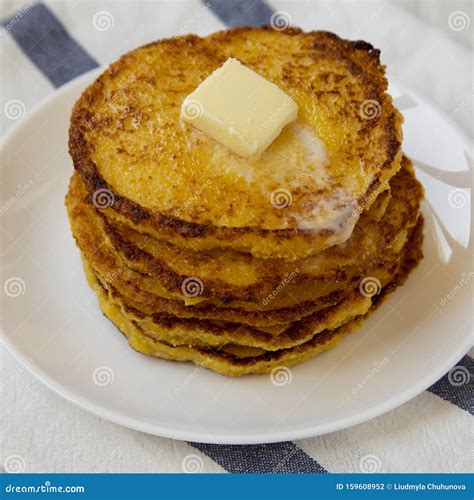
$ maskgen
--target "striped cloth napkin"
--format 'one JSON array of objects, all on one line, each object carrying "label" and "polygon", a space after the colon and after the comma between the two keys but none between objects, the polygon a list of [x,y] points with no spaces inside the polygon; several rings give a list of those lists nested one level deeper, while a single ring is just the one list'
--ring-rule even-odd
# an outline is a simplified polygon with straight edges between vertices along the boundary
[{"label": "striped cloth napkin", "polygon": [[[1,428],[3,432],[0,461],[5,472],[172,472],[192,471],[213,472],[468,472],[472,471],[473,352],[463,358],[452,371],[419,396],[396,410],[363,424],[328,435],[295,442],[261,445],[222,445],[179,442],[126,429],[88,414],[57,397],[37,381],[1,347]],[[5,110],[6,103],[17,100],[28,110],[53,91],[85,72],[112,61],[129,50],[154,39],[191,32],[203,35],[229,26],[289,23],[307,29],[327,29],[347,38],[363,38],[382,48],[383,61],[388,64],[389,74],[431,99],[447,114],[456,110],[454,119],[468,132],[472,132],[472,93],[469,70],[472,66],[469,50],[444,33],[423,24],[413,16],[386,1],[374,2],[305,1],[217,0],[156,1],[22,2],[2,0],[0,44],[2,80],[1,87],[1,109]],[[473,3],[466,2],[465,7],[449,25],[454,30],[469,28]],[[2,115],[1,134],[15,121]],[[452,384],[454,369],[463,373],[463,383]]]}]

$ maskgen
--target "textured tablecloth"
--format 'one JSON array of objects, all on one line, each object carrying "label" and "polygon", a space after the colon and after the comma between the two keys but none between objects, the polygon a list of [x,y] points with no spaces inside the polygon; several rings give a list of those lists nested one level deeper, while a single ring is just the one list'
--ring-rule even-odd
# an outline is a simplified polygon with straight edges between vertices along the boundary
[{"label": "textured tablecloth", "polygon": [[[19,99],[27,110],[69,80],[96,66],[109,63],[128,50],[154,39],[190,32],[203,35],[227,26],[268,23],[274,11],[289,17],[293,25],[308,29],[323,29],[336,32],[346,38],[366,39],[382,50],[382,59],[388,66],[388,76],[423,95],[460,125],[472,137],[473,116],[472,55],[473,3],[469,1],[441,2],[389,2],[287,1],[233,0],[129,2],[17,2],[3,0],[1,16],[3,29],[0,35],[1,111],[10,100]],[[0,464],[5,471],[49,472],[179,472],[193,469],[206,472],[364,472],[373,469],[383,472],[470,472],[473,464],[472,376],[474,369],[472,352],[458,363],[465,383],[452,385],[447,375],[428,390],[399,408],[364,424],[328,435],[295,442],[249,446],[228,446],[186,443],[148,435],[112,424],[78,409],[51,392],[31,375],[2,347],[0,396],[1,418]],[[5,111],[1,118],[1,133],[16,121],[5,117]]]}]

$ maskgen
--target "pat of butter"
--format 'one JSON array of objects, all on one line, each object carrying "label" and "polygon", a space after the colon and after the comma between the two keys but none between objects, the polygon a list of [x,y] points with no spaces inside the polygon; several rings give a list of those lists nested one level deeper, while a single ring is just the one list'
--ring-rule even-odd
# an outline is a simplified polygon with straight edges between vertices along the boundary
[{"label": "pat of butter", "polygon": [[182,103],[180,118],[239,155],[246,157],[253,156],[258,157],[278,136],[284,126],[297,119],[298,107],[294,100],[273,83],[267,80],[235,59],[229,58],[221,67],[216,70],[197,87],[195,91],[188,95]]}]

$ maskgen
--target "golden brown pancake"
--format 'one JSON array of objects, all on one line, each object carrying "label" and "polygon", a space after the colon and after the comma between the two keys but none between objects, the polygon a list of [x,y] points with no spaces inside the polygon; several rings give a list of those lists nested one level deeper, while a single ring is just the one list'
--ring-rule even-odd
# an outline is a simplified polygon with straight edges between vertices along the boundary
[{"label": "golden brown pancake", "polygon": [[96,284],[92,273],[88,273],[88,278],[91,282],[91,286],[96,288],[100,306],[103,312],[119,329],[127,338],[131,346],[139,352],[161,358],[182,361],[190,361],[222,374],[230,376],[237,376],[253,373],[261,374],[270,372],[278,367],[285,366],[291,366],[311,358],[324,351],[333,348],[346,335],[361,325],[364,319],[378,307],[386,295],[404,283],[410,273],[417,265],[422,258],[423,220],[421,216],[404,249],[402,262],[393,280],[383,288],[379,294],[374,296],[372,306],[364,315],[358,316],[337,328],[316,333],[313,337],[301,344],[290,348],[271,351],[240,349],[232,344],[218,348],[191,346],[184,344],[175,346],[164,340],[158,340],[133,320],[129,319],[116,304],[109,300],[106,290]]},{"label": "golden brown pancake", "polygon": [[[292,306],[278,307],[277,301],[266,306],[258,304],[238,304],[231,307],[226,304],[219,306],[208,301],[197,302],[193,304],[170,296],[151,278],[132,271],[126,267],[118,256],[109,247],[106,239],[99,229],[99,225],[91,225],[84,214],[92,208],[73,196],[68,195],[67,203],[73,232],[87,262],[104,283],[112,281],[114,288],[127,299],[135,301],[137,308],[146,314],[162,313],[174,315],[183,318],[192,318],[238,322],[257,327],[273,327],[279,324],[282,329],[287,327],[289,322],[295,321],[315,313],[330,306],[341,303],[358,285],[360,277],[356,276],[347,282],[337,283],[327,283],[328,293],[314,296],[311,300],[296,301]],[[406,230],[415,222],[418,211],[420,191],[414,190],[406,195],[407,200],[412,196],[412,203],[406,201],[400,206],[413,208],[401,217],[396,210],[392,213],[389,208],[386,213],[396,222],[403,221],[400,240],[402,245],[406,237]],[[384,253],[386,261],[380,270],[384,271],[397,263],[397,253],[388,250]],[[284,295],[290,288],[282,290],[279,295]],[[411,174],[408,168],[406,172],[409,179]],[[375,270],[370,273],[377,275]]]},{"label": "golden brown pancake", "polygon": [[[401,154],[401,115],[393,106],[378,51],[366,42],[352,42],[323,31],[305,33],[298,29],[279,31],[266,27],[229,29],[203,38],[191,34],[155,42],[125,54],[84,91],[72,111],[69,146],[75,169],[66,198],[67,212],[88,280],[98,298],[101,309],[138,352],[169,360],[190,361],[229,376],[268,372],[280,366],[292,366],[336,345],[343,337],[362,324],[388,293],[400,286],[422,258],[423,220],[419,210],[424,191],[415,177],[412,162]],[[243,158],[179,119],[183,99],[230,57],[236,58],[290,95],[298,103],[298,120],[288,125],[259,158]]]},{"label": "golden brown pancake", "polygon": [[[278,332],[267,332],[244,324],[224,322],[219,323],[195,318],[181,318],[168,314],[148,314],[142,311],[140,305],[117,292],[112,283],[101,281],[86,262],[85,265],[86,273],[94,278],[107,293],[109,301],[118,306],[123,314],[133,321],[156,340],[164,341],[174,346],[183,344],[200,347],[205,346],[217,347],[231,343],[243,346],[273,350],[292,347],[304,343],[318,333],[326,329],[334,329],[357,316],[365,314],[371,305],[370,297],[361,292],[361,283],[356,283],[356,289],[336,305],[327,307],[298,321],[292,321]],[[393,280],[404,261],[404,252],[402,251],[399,259],[393,260],[387,257],[381,261],[380,265],[371,271],[370,279],[377,287],[382,288]],[[415,229],[410,229],[410,239]]]},{"label": "golden brown pancake", "polygon": [[[287,302],[278,302],[283,296],[274,297],[271,292],[287,286],[291,295],[305,300],[331,291],[328,282],[346,281],[357,274],[363,274],[379,259],[381,254],[393,243],[401,227],[407,225],[406,218],[411,226],[415,222],[423,192],[414,175],[410,160],[404,157],[401,170],[391,180],[395,194],[393,201],[389,190],[385,191],[368,211],[364,213],[348,241],[344,244],[294,262],[281,259],[257,259],[248,254],[227,249],[215,249],[204,252],[199,252],[175,246],[139,233],[124,225],[105,220],[104,228],[111,243],[129,268],[150,276],[159,281],[162,286],[171,292],[182,294],[183,280],[187,277],[197,277],[203,284],[199,299],[216,298],[227,305],[237,301],[260,303],[267,301],[273,302],[273,307],[292,305]],[[393,224],[394,214],[400,225]],[[406,199],[413,199],[413,204],[407,204]],[[390,205],[390,210],[383,216]]]},{"label": "golden brown pancake", "polygon": [[[365,42],[351,42],[324,31],[305,33],[296,28],[279,32],[267,27],[226,30],[204,38],[190,35],[155,42],[130,52],[109,67],[81,96],[72,113],[69,145],[75,168],[84,181],[91,198],[108,189],[112,202],[103,209],[106,215],[160,240],[196,250],[229,247],[251,253],[255,257],[298,259],[345,241],[350,235],[360,213],[369,208],[400,167],[401,155],[402,119],[386,91],[387,83],[377,50]],[[288,126],[258,160],[243,159],[178,119],[183,99],[231,55],[276,84],[293,98],[299,106],[298,122]]]},{"label": "golden brown pancake", "polygon": [[[210,318],[216,318],[215,307],[231,307],[235,310],[264,312],[264,321],[255,316],[256,325],[270,324],[283,321],[281,313],[276,316],[271,311],[286,308],[288,313],[302,311],[304,315],[318,310],[314,303],[319,300],[321,306],[333,304],[341,298],[341,293],[370,268],[367,264],[357,267],[357,261],[364,261],[364,254],[370,254],[372,258],[365,257],[366,261],[377,262],[397,239],[403,243],[407,228],[414,225],[418,212],[422,189],[414,177],[410,163],[406,161],[404,166],[392,181],[396,194],[391,198],[385,215],[377,224],[373,221],[357,226],[353,237],[345,244],[294,264],[279,260],[269,263],[261,259],[257,262],[249,256],[238,254],[230,257],[226,254],[192,255],[188,250],[175,267],[175,275],[166,275],[164,268],[158,275],[148,272],[160,265],[159,244],[154,255],[145,261],[150,267],[133,270],[123,253],[116,254],[117,246],[111,246],[103,231],[104,223],[93,208],[82,200],[81,184],[77,177],[73,177],[67,203],[72,227],[79,246],[92,266],[107,279],[108,275],[114,275],[115,286],[120,287],[124,294],[133,297],[138,294],[149,308],[157,307],[159,311],[165,312],[162,299],[173,301],[168,304],[168,312],[180,315],[180,300],[186,305],[201,306],[201,312],[205,313],[204,308],[210,309]],[[234,287],[222,279],[229,279],[232,262],[240,258],[240,262],[233,269],[237,280],[245,271],[258,277],[254,289],[259,286],[262,290],[259,295],[244,288],[248,295],[243,295],[242,287]],[[186,279],[197,280],[202,294],[196,297],[188,297],[183,294],[183,283]],[[200,271],[197,267],[190,268],[189,263],[200,265],[200,258],[209,264],[210,271],[206,274],[196,273],[187,278],[183,271]],[[318,270],[332,268],[333,281],[318,275]],[[383,233],[384,246],[372,244],[381,240],[376,236]],[[135,247],[128,250],[128,255],[143,250]],[[278,274],[276,280],[271,274],[272,269]],[[168,253],[166,261],[170,262],[172,257]],[[188,266],[181,265],[183,260],[188,261]],[[314,272],[313,282],[308,281]],[[149,245],[153,251],[153,241]],[[226,314],[222,319],[230,319]],[[153,294],[159,297],[155,301]]]}]

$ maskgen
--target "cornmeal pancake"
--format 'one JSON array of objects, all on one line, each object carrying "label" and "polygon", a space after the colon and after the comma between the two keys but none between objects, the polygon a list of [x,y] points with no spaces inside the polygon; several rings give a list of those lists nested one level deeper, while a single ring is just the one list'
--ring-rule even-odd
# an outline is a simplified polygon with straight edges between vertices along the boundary
[{"label": "cornmeal pancake", "polygon": [[[371,300],[360,293],[359,286],[350,295],[333,306],[327,307],[301,319],[290,323],[278,334],[268,333],[244,324],[223,322],[219,325],[214,322],[192,318],[186,319],[164,314],[144,314],[133,302],[118,294],[111,286],[100,284],[107,291],[109,301],[120,307],[123,314],[133,321],[151,336],[157,340],[165,341],[172,345],[186,344],[192,346],[200,346],[204,345],[216,347],[231,343],[239,345],[262,348],[268,350],[274,350],[291,347],[303,343],[324,329],[334,329],[357,316],[365,314],[371,305]],[[390,267],[382,279],[382,273],[374,273],[373,279],[378,279],[381,284],[388,283],[393,277],[393,273],[397,268]]]},{"label": "cornmeal pancake", "polygon": [[277,309],[259,310],[256,305],[254,310],[232,307],[220,307],[207,303],[201,303],[194,305],[185,305],[183,301],[164,298],[144,290],[132,282],[123,280],[118,277],[113,277],[113,272],[100,273],[95,266],[90,265],[94,272],[103,282],[108,280],[113,282],[114,287],[125,297],[136,301],[139,305],[141,311],[147,314],[162,313],[170,314],[182,318],[194,318],[230,322],[238,322],[257,327],[272,327],[276,325],[285,325],[292,320],[297,320],[331,305],[335,305],[345,298],[348,293],[343,290],[339,290],[319,298],[317,301],[310,300],[291,306]]},{"label": "cornmeal pancake", "polygon": [[[396,195],[390,205],[391,195],[389,189],[380,195],[369,211],[364,213],[348,241],[342,245],[336,246],[305,259],[290,261],[282,259],[257,259],[247,253],[217,249],[201,252],[185,249],[145,236],[122,224],[105,220],[105,230],[114,247],[129,268],[154,277],[167,290],[180,294],[184,278],[189,277],[198,278],[202,284],[200,298],[216,298],[227,304],[237,301],[258,302],[273,300],[272,292],[282,287],[287,287],[290,294],[305,300],[325,290],[329,293],[327,282],[347,281],[357,273],[362,274],[379,259],[382,252],[391,245],[400,230],[393,222],[394,213],[400,221],[404,216],[413,224],[416,218],[423,191],[414,175],[410,160],[404,156],[401,170],[390,180]],[[406,199],[413,199],[414,204],[406,204]],[[304,282],[303,290],[297,286]],[[383,217],[389,205],[390,211]],[[401,221],[401,226],[407,225],[405,221]],[[385,226],[382,230],[380,222]]]},{"label": "cornmeal pancake", "polygon": [[326,308],[301,320],[289,324],[283,331],[278,334],[267,333],[257,328],[238,323],[223,322],[219,324],[208,320],[201,320],[193,318],[181,318],[166,314],[147,315],[132,305],[132,301],[125,299],[100,281],[90,268],[86,264],[85,271],[89,281],[95,292],[106,293],[108,302],[120,308],[122,314],[141,328],[150,336],[156,340],[166,342],[173,346],[186,345],[196,347],[219,347],[231,344],[268,350],[276,350],[301,344],[310,339],[317,333],[326,329],[333,329],[347,322],[355,317],[366,313],[371,304],[370,298],[365,297],[359,293],[354,292],[352,297],[335,306]]},{"label": "cornmeal pancake", "polygon": [[[230,307],[219,307],[206,301],[187,306],[183,301],[163,297],[145,289],[143,281],[138,283],[134,280],[127,279],[127,271],[118,267],[117,257],[108,251],[105,245],[91,249],[86,243],[85,248],[90,248],[86,260],[103,283],[109,283],[114,290],[128,299],[135,301],[136,307],[146,314],[153,314],[157,312],[170,314],[183,318],[194,318],[238,322],[259,327],[285,323],[303,318],[324,308],[344,301],[354,288],[358,287],[360,276],[355,277],[342,288],[337,289],[326,295],[322,295],[300,303],[297,300],[295,305],[276,309],[263,308],[256,305],[249,304],[247,308]],[[397,265],[399,259],[398,252],[391,250],[384,252],[382,261],[374,268],[369,270],[370,275],[376,276],[383,283],[385,274],[390,274],[393,267]],[[400,242],[399,252],[407,237],[407,232],[403,229],[401,238],[397,238]],[[86,237],[92,237],[92,231]]]},{"label": "cornmeal pancake", "polygon": [[[327,294],[302,302],[297,302],[291,306],[274,309],[253,304],[248,304],[246,308],[228,306],[219,307],[207,301],[189,305],[182,300],[164,297],[144,288],[143,281],[130,280],[126,269],[118,267],[117,257],[112,253],[110,253],[105,245],[99,246],[89,244],[93,235],[92,230],[90,234],[82,235],[82,240],[77,240],[87,253],[84,258],[103,282],[109,282],[124,296],[136,301],[142,311],[146,313],[163,312],[186,318],[196,317],[200,319],[207,319],[240,322],[256,326],[267,326],[279,323],[287,323],[289,318],[298,319],[313,313],[325,307],[336,304],[345,298],[348,293],[357,285],[360,277],[355,277],[343,288],[339,288]],[[396,264],[398,255],[392,252],[388,252],[384,255],[388,264]],[[331,282],[328,286],[334,286]],[[285,293],[285,289],[280,293]]]},{"label": "cornmeal pancake", "polygon": [[[81,96],[72,112],[69,146],[75,169],[79,172],[92,199],[107,192],[111,200],[102,209],[106,216],[168,243],[197,250],[227,247],[248,252],[257,257],[298,259],[343,242],[349,238],[361,212],[369,208],[401,165],[402,118],[386,91],[387,83],[377,50],[365,42],[351,42],[324,31],[305,33],[296,28],[279,32],[267,27],[226,30],[204,38],[190,35],[155,42],[130,52],[109,67]],[[183,99],[231,56],[235,58],[281,88],[297,102],[299,109],[298,121],[286,127],[259,159],[241,158],[178,118]]]},{"label": "cornmeal pancake", "polygon": [[[342,289],[344,281],[348,280],[357,272],[367,268],[370,262],[377,258],[385,247],[386,238],[380,235],[376,222],[372,221],[366,224],[364,231],[358,231],[352,249],[358,249],[360,258],[356,259],[346,251],[332,256],[309,258],[313,262],[276,260],[270,264],[264,261],[254,262],[250,255],[234,252],[232,256],[216,250],[205,253],[179,249],[147,238],[146,242],[137,241],[137,233],[132,234],[124,228],[120,234],[117,228],[112,229],[97,213],[92,206],[82,202],[79,178],[72,178],[70,194],[73,199],[69,204],[74,210],[73,232],[78,240],[79,246],[87,245],[90,252],[100,246],[102,252],[113,255],[115,269],[110,263],[108,272],[117,271],[122,279],[139,283],[141,289],[165,298],[182,300],[189,305],[201,303],[206,301],[221,306],[243,307],[249,310],[262,310],[286,307]],[[182,293],[188,279],[191,285],[196,285],[198,293]],[[285,294],[275,293],[286,287]],[[133,244],[142,244],[141,248]],[[277,276],[271,275],[274,270]]]},{"label": "cornmeal pancake", "polygon": [[[344,291],[337,292],[291,307],[265,311],[261,310],[250,311],[234,308],[220,308],[203,304],[197,304],[193,306],[187,306],[175,300],[168,300],[150,293],[128,281],[124,280],[117,271],[113,271],[113,266],[108,268],[106,272],[97,271],[97,267],[104,269],[103,263],[111,259],[114,255],[110,255],[105,259],[101,259],[104,246],[89,254],[90,260],[85,259],[99,279],[103,283],[111,290],[116,297],[121,297],[121,301],[131,305],[135,309],[146,315],[153,315],[160,313],[176,316],[180,318],[193,318],[213,320],[220,320],[228,322],[238,322],[256,327],[269,326],[274,328],[275,324],[280,324],[281,329],[289,327],[288,323],[314,314],[323,309],[336,304],[342,304],[353,291],[359,287],[360,277],[355,278],[351,283],[347,284]],[[399,253],[402,243],[397,253],[390,251],[385,252],[381,261],[376,267],[370,270],[370,276],[374,277],[383,285],[389,281],[396,270],[399,262]],[[407,233],[403,230],[405,242]]]},{"label": "cornmeal pancake", "polygon": [[[109,301],[120,308],[123,314],[133,321],[151,336],[157,340],[166,342],[174,346],[184,344],[195,347],[204,345],[216,347],[231,343],[244,346],[274,350],[291,347],[303,343],[321,331],[328,329],[334,329],[357,316],[365,314],[371,305],[371,299],[362,293],[358,282],[352,293],[334,306],[327,307],[298,321],[291,322],[282,330],[277,333],[273,332],[265,332],[258,329],[244,324],[224,322],[220,324],[211,321],[201,320],[194,318],[185,319],[167,314],[145,314],[137,303],[119,294],[110,283],[100,281],[89,266],[85,263],[86,274],[93,277],[107,293]],[[379,266],[371,272],[370,280],[381,288],[391,282],[403,263],[404,254],[402,250],[400,258],[395,261],[389,258],[383,259]],[[415,230],[411,228],[410,235]]]},{"label": "cornmeal pancake", "polygon": [[107,289],[95,285],[93,275],[88,272],[88,278],[96,291],[102,311],[119,329],[127,338],[132,348],[145,354],[167,359],[183,361],[192,361],[205,367],[228,376],[237,376],[252,373],[267,373],[278,366],[291,366],[306,360],[324,351],[334,347],[343,337],[361,325],[363,321],[382,301],[386,295],[405,282],[409,274],[417,265],[422,257],[422,236],[423,219],[420,217],[414,231],[411,232],[410,239],[404,248],[402,262],[393,280],[382,289],[380,294],[374,296],[370,309],[364,314],[353,319],[333,330],[324,330],[303,343],[292,348],[269,351],[241,348],[232,344],[216,348],[210,347],[195,347],[184,344],[175,346],[166,341],[156,339],[134,321],[130,319],[122,312],[121,308],[108,299]]},{"label": "cornmeal pancake", "polygon": [[[86,260],[103,282],[112,282],[113,286],[121,294],[130,299],[135,300],[141,310],[149,315],[158,312],[171,314],[184,318],[194,318],[240,322],[256,326],[272,326],[290,321],[296,320],[314,313],[326,307],[339,303],[358,285],[359,277],[355,276],[350,281],[342,283],[327,283],[328,293],[315,296],[310,300],[301,302],[296,300],[294,305],[286,307],[272,309],[273,302],[265,307],[259,304],[236,304],[242,307],[219,307],[206,301],[188,305],[182,300],[177,300],[172,297],[163,296],[163,291],[149,277],[138,275],[124,266],[117,255],[110,251],[107,245],[98,233],[96,226],[81,225],[81,205],[75,207],[69,205],[72,229],[79,246],[84,253]],[[385,258],[384,266],[396,264],[398,258],[397,254],[406,239],[406,230],[404,226],[396,240],[400,242],[397,252],[388,251],[384,252]],[[285,295],[288,289],[283,289],[279,295]]]},{"label": "cornmeal pancake", "polygon": [[[114,275],[117,286],[121,286],[129,296],[146,296],[145,301],[149,307],[153,306],[147,293],[157,295],[162,298],[184,300],[185,305],[196,305],[240,308],[246,311],[270,311],[281,308],[287,308],[304,303],[308,314],[317,310],[310,304],[323,297],[327,297],[329,306],[341,291],[350,287],[352,282],[369,270],[369,262],[374,263],[394,244],[402,246],[406,237],[406,230],[415,223],[422,194],[421,187],[414,177],[410,162],[406,160],[403,167],[393,179],[394,195],[390,200],[385,215],[378,224],[373,221],[361,224],[368,217],[364,214],[353,235],[346,244],[333,248],[295,264],[281,260],[255,262],[250,256],[235,252],[231,257],[215,252],[206,254],[185,252],[180,261],[174,263],[175,275],[166,274],[166,262],[172,262],[172,254],[165,254],[163,261],[158,250],[165,245],[155,248],[151,241],[149,247],[156,255],[143,260],[149,267],[130,269],[129,260],[117,256],[100,230],[104,223],[92,207],[82,201],[81,182],[74,176],[68,198],[68,210],[74,213],[71,222],[74,234],[82,251],[93,255],[85,258],[104,276]],[[243,273],[256,276],[255,286],[250,287],[232,283],[231,269],[238,280]],[[187,297],[183,293],[183,284],[187,278],[200,288],[200,296]],[[197,273],[205,266],[195,267],[202,260],[212,272],[207,274]],[[127,254],[143,255],[143,249],[128,247]],[[179,309],[174,308],[168,311],[179,314]],[[385,245],[373,243],[382,239]],[[328,273],[321,277],[319,272]],[[196,265],[192,269],[188,263]],[[313,272],[313,282],[309,281]]]}]

